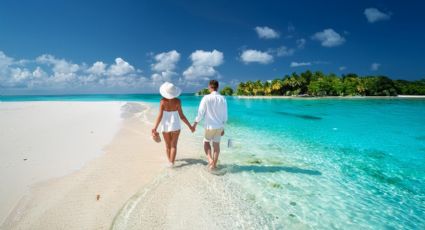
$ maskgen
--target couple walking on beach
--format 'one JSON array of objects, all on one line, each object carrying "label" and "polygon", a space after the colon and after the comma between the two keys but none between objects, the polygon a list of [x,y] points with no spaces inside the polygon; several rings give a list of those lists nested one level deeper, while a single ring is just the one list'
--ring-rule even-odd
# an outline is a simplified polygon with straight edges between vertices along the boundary
[{"label": "couple walking on beach", "polygon": [[210,80],[208,87],[210,94],[204,96],[200,103],[197,116],[193,125],[192,126],[183,113],[182,104],[179,98],[176,98],[181,94],[181,89],[168,82],[163,83],[159,90],[160,93],[163,98],[161,99],[159,113],[156,119],[154,128],[152,130],[152,136],[155,141],[160,142],[160,140],[158,129],[162,133],[166,147],[166,151],[170,168],[174,165],[177,149],[177,145],[181,127],[180,120],[181,120],[188,126],[192,133],[196,131],[197,125],[204,118],[204,127],[205,129],[203,143],[204,141],[204,150],[208,160],[208,168],[212,170],[216,168],[220,150],[220,142],[221,138],[224,134],[224,126],[227,120],[227,103],[225,97],[219,94],[218,91],[219,83],[215,80]]}]

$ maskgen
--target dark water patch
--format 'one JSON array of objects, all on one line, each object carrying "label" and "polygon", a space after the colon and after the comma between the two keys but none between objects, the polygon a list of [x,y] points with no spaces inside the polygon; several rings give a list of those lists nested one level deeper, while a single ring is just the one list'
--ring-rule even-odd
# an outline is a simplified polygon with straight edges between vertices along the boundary
[{"label": "dark water patch", "polygon": [[363,171],[364,171],[373,178],[379,181],[379,182],[391,185],[399,185],[402,181],[402,179],[398,177],[393,176],[389,176],[385,174],[382,170],[365,166],[366,167],[362,167]]},{"label": "dark water patch", "polygon": [[425,141],[425,135],[421,136],[414,137],[416,138],[414,139],[421,141]]},{"label": "dark water patch", "polygon": [[[374,149],[368,149],[364,150],[352,148],[340,148],[340,156],[339,161],[342,162],[341,167],[341,171],[346,175],[348,180],[355,180],[360,177],[365,176],[376,182],[379,184],[383,184],[389,186],[393,186],[410,193],[414,194],[422,190],[418,185],[420,182],[416,183],[412,180],[416,173],[411,172],[401,169],[405,167],[409,168],[412,165],[406,165],[386,152]],[[377,186],[377,194],[381,193]],[[396,172],[404,172],[401,174]]]},{"label": "dark water patch", "polygon": [[[386,152],[380,150],[374,149],[363,149],[344,147],[338,148],[338,152],[341,153],[340,156],[342,158],[348,158],[348,159],[357,161],[367,159],[370,163],[371,159],[373,161],[386,159],[387,160],[392,159],[391,155]],[[356,159],[351,159],[351,158],[355,158]]]},{"label": "dark water patch", "polygon": [[259,173],[267,173],[284,172],[301,174],[312,175],[322,175],[321,171],[306,169],[296,167],[282,166],[276,166],[254,165],[236,165],[232,164],[234,165],[222,165],[227,168],[228,168],[227,172],[232,173],[250,172]]},{"label": "dark water patch", "polygon": [[300,114],[285,112],[274,112],[281,115],[282,115],[295,117],[304,119],[309,120],[322,120],[322,117],[315,116],[306,114]]},{"label": "dark water patch", "polygon": [[282,187],[282,185],[278,183],[270,183],[270,186],[273,188],[277,189],[281,189]]},{"label": "dark water patch", "polygon": [[263,162],[261,160],[257,159],[251,159],[253,160],[248,160],[247,163],[250,164],[260,164]]},{"label": "dark water patch", "polygon": [[389,155],[385,152],[377,150],[369,150],[371,151],[366,151],[366,155],[375,159],[383,159],[389,157]]}]

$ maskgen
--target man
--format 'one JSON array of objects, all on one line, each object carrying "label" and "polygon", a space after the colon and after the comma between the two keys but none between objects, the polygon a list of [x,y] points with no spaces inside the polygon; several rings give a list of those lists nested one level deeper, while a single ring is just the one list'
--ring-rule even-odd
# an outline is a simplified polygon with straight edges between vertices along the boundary
[{"label": "man", "polygon": [[[205,131],[204,138],[204,149],[208,159],[208,166],[211,170],[216,168],[219,154],[220,152],[220,140],[224,133],[224,126],[227,121],[227,103],[225,97],[221,95],[217,92],[219,85],[218,81],[214,80],[210,80],[208,88],[211,94],[204,96],[200,103],[197,116],[194,123],[193,128],[196,129],[198,123],[205,117],[204,124]],[[213,148],[213,156],[211,153],[211,147],[210,142],[212,142]]]}]

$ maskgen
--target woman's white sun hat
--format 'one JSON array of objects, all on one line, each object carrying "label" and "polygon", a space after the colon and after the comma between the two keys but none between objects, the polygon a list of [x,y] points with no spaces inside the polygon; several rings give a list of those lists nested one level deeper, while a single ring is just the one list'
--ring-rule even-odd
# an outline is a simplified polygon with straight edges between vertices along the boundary
[{"label": "woman's white sun hat", "polygon": [[169,82],[165,82],[160,86],[159,91],[160,93],[164,98],[171,99],[178,97],[181,93],[181,89],[173,84]]}]

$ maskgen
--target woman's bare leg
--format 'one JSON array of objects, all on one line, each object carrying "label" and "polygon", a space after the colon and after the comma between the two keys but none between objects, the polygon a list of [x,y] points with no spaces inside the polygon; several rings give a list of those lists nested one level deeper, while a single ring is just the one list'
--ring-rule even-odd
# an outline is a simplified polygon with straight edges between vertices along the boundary
[{"label": "woman's bare leg", "polygon": [[177,149],[177,145],[180,132],[180,130],[172,132],[171,133],[171,145],[170,158],[170,162],[174,164],[176,156]]},{"label": "woman's bare leg", "polygon": [[166,150],[167,158],[169,162],[172,162],[170,157],[171,155],[171,149],[172,143],[171,145],[172,137],[171,139],[172,135],[171,132],[163,132],[164,141],[166,146]]}]

